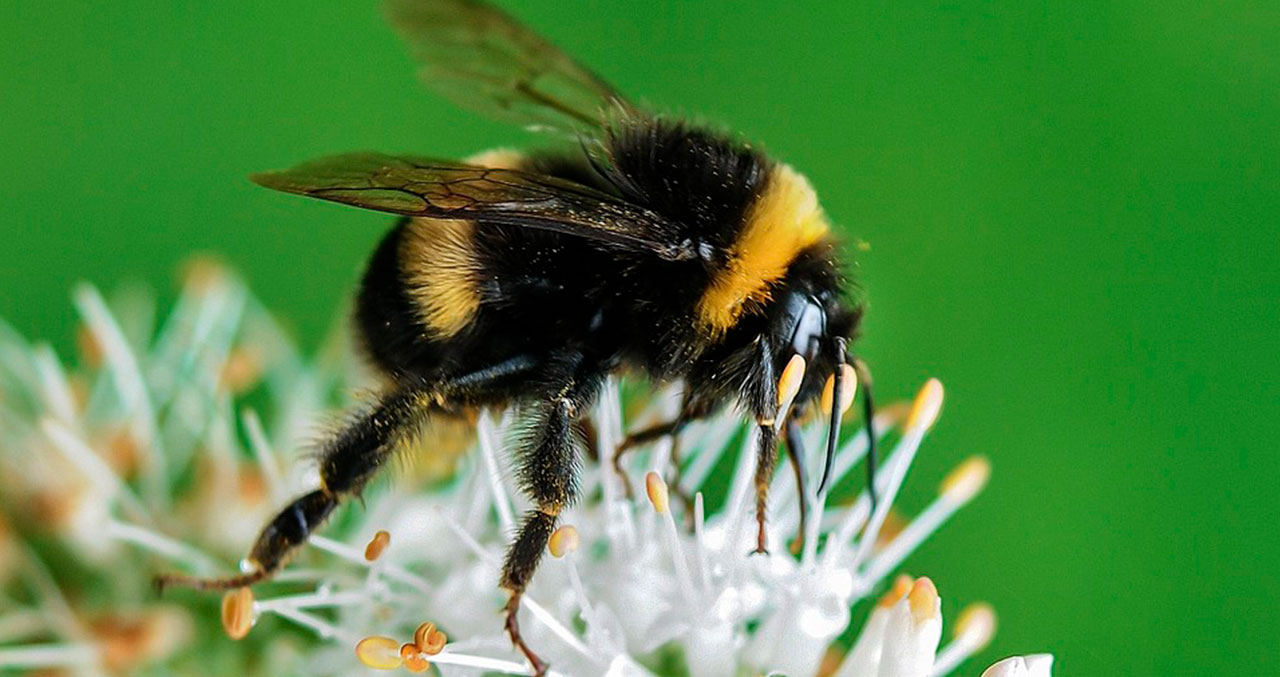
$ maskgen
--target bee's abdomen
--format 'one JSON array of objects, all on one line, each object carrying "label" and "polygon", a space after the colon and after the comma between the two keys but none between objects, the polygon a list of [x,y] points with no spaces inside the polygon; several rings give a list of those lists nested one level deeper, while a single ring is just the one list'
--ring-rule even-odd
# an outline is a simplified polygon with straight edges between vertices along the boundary
[{"label": "bee's abdomen", "polygon": [[420,316],[405,284],[400,262],[400,253],[410,221],[406,218],[401,220],[382,240],[368,263],[358,294],[354,317],[359,340],[376,367],[390,374],[419,373],[432,362],[435,353],[422,341],[428,330],[420,322]]}]

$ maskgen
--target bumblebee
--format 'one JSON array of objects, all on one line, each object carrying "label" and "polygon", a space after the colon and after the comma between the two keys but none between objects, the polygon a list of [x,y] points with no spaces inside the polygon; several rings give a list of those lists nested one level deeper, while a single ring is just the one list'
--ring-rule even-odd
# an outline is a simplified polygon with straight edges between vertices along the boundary
[{"label": "bumblebee", "polygon": [[846,351],[858,333],[864,307],[850,300],[852,283],[839,261],[831,227],[809,182],[792,168],[717,130],[647,111],[500,10],[476,0],[389,0],[388,16],[422,66],[426,85],[466,108],[578,141],[568,149],[532,152],[490,151],[461,162],[367,152],[339,155],[252,177],[263,187],[402,216],[376,249],[360,284],[354,316],[360,342],[388,386],[377,400],[321,445],[320,488],[295,500],[265,527],[251,551],[249,573],[224,579],[161,578],[160,583],[209,589],[239,587],[268,579],[345,498],[354,497],[424,421],[488,407],[520,406],[532,421],[517,458],[519,485],[536,507],[526,515],[505,557],[500,584],[511,594],[505,609],[506,631],[540,675],[546,667],[522,640],[516,620],[519,603],[562,512],[577,499],[579,452],[575,440],[608,374],[624,370],[642,373],[654,382],[684,381],[684,399],[677,418],[631,434],[624,448],[679,432],[685,424],[732,403],[752,417],[758,457],[755,473],[758,549],[764,551],[767,492],[783,435],[803,499],[807,494],[798,420],[820,406],[830,421],[820,492],[824,491],[842,415],[859,380],[868,428],[873,407],[864,366]]}]

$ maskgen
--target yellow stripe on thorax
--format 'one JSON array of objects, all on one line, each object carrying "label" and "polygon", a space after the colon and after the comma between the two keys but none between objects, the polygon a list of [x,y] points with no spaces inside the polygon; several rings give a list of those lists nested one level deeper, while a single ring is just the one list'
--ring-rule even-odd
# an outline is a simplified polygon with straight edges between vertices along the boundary
[{"label": "yellow stripe on thorax", "polygon": [[770,286],[785,275],[789,265],[802,251],[823,239],[829,231],[828,222],[807,179],[786,165],[777,165],[770,177],[765,191],[749,209],[743,228],[730,248],[727,263],[714,274],[697,307],[697,317],[702,326],[714,335],[721,335],[735,324],[749,304],[759,304],[768,301]]}]

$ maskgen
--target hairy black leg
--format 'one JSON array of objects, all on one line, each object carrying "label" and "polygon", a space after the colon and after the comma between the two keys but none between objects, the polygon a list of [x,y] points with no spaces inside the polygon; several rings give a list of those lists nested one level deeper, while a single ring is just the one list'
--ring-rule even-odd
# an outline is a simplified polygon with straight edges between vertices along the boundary
[{"label": "hairy black leg", "polygon": [[527,513],[516,537],[509,547],[503,564],[500,586],[511,594],[506,606],[505,628],[515,646],[530,662],[536,674],[545,674],[546,666],[522,639],[517,618],[521,598],[535,572],[562,510],[576,499],[578,478],[578,454],[573,440],[580,414],[587,411],[597,394],[604,375],[593,365],[586,365],[580,355],[567,360],[563,370],[569,372],[569,383],[554,394],[551,400],[538,406],[533,426],[519,453],[517,476],[521,489],[535,503],[535,508]]},{"label": "hairy black leg", "polygon": [[766,527],[768,490],[777,460],[779,406],[777,376],[774,369],[772,345],[766,337],[756,343],[749,357],[751,374],[742,389],[743,404],[755,415],[757,441],[755,474],[757,537],[756,553],[768,553]]},{"label": "hairy black leg", "polygon": [[367,482],[385,463],[399,442],[442,402],[474,395],[504,378],[526,371],[536,363],[529,356],[519,356],[440,384],[403,383],[392,392],[381,397],[371,409],[353,418],[322,450],[320,464],[321,488],[294,500],[264,527],[251,550],[248,560],[251,570],[243,575],[212,579],[175,575],[158,576],[155,581],[157,588],[177,586],[205,589],[226,589],[250,585],[270,578],[324,521],[344,498],[359,494]]},{"label": "hairy black leg", "polygon": [[412,425],[419,421],[429,405],[429,398],[422,390],[405,388],[382,397],[372,409],[354,419],[334,438],[325,445],[320,464],[321,488],[297,498],[268,523],[260,533],[247,560],[252,570],[243,575],[216,579],[206,579],[175,575],[158,576],[155,581],[157,588],[180,586],[201,589],[228,589],[256,583],[271,577],[327,518],[343,498],[358,494],[366,483],[386,461],[396,444]]},{"label": "hairy black leg", "polygon": [[808,501],[806,485],[805,450],[804,451],[800,425],[793,418],[789,418],[784,426],[788,457],[796,482],[800,513],[798,535],[791,545],[792,554],[799,554],[802,550],[807,533]]},{"label": "hairy black leg", "polygon": [[777,434],[775,426],[771,422],[757,425],[758,444],[757,449],[757,463],[755,475],[756,493],[757,541],[756,553],[764,554],[768,552],[767,544],[766,523],[768,489],[777,460]]},{"label": "hairy black leg", "polygon": [[633,449],[669,435],[678,435],[687,423],[683,418],[678,417],[669,421],[661,422],[628,434],[614,451],[611,457],[611,464],[614,472],[621,482],[625,495],[629,499],[634,498],[634,490],[630,480],[621,464],[624,454]]},{"label": "hairy black leg", "polygon": [[675,495],[684,509],[684,524],[691,534],[693,532],[695,519],[695,504],[693,496],[690,491],[684,488],[683,477],[683,464],[681,440],[678,434],[672,435],[670,453],[671,475],[668,479],[669,491]]},{"label": "hairy black leg", "polygon": [[672,437],[672,464],[674,469],[672,487],[686,507],[692,506],[692,500],[681,488],[679,480],[681,473],[681,464],[679,444],[679,435],[689,423],[704,418],[709,415],[713,407],[707,401],[697,400],[686,392],[680,407],[680,413],[670,421],[659,422],[628,434],[614,451],[611,459],[613,470],[621,481],[626,497],[630,499],[634,498],[634,492],[630,480],[621,465],[622,456],[630,450],[668,436]]},{"label": "hairy black leg", "polygon": [[877,471],[877,436],[874,423],[875,407],[873,396],[873,386],[871,374],[866,364],[861,359],[854,359],[853,366],[858,378],[862,395],[863,414],[867,436],[866,466],[867,474],[867,489],[871,502],[871,507],[873,511],[879,502],[876,487],[875,478]]}]

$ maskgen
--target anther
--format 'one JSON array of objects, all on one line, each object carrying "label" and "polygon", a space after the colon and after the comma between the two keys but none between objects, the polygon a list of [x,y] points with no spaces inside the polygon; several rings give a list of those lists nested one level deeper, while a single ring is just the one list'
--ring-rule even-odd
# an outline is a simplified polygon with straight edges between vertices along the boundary
[{"label": "anther", "polygon": [[[852,404],[855,398],[858,383],[856,373],[850,365],[844,364],[840,366],[842,372],[841,379],[840,413],[846,412]],[[828,412],[832,411],[832,406],[834,394],[834,374],[826,380],[821,396],[819,411]]]},{"label": "anther", "polygon": [[431,622],[425,622],[416,629],[414,636],[414,645],[423,653],[427,655],[435,655],[439,653],[447,642],[447,635],[443,632],[438,630],[435,624]]},{"label": "anther", "polygon": [[899,574],[895,579],[889,590],[877,601],[877,606],[884,608],[892,607],[900,600],[910,592],[915,582],[913,578],[905,574]]},{"label": "anther", "polygon": [[993,608],[987,603],[975,603],[963,609],[956,620],[954,634],[957,639],[972,644],[974,653],[983,649],[988,644],[995,634],[997,626],[997,617]]},{"label": "anther", "polygon": [[666,484],[660,476],[655,471],[649,471],[646,475],[646,491],[650,502],[658,514],[664,514],[668,511],[669,505],[668,489]]},{"label": "anther", "polygon": [[923,622],[940,616],[940,600],[935,586],[929,577],[921,577],[916,580],[907,596],[908,603],[913,617],[916,622]]},{"label": "anther", "polygon": [[936,379],[930,378],[918,393],[911,407],[906,424],[906,429],[925,429],[932,426],[939,415],[943,400],[944,392],[942,384]]},{"label": "anther", "polygon": [[221,619],[223,627],[229,637],[234,640],[242,639],[248,634],[253,624],[253,611],[254,595],[249,587],[241,587],[224,593],[221,606]]},{"label": "anther", "polygon": [[804,378],[806,367],[806,360],[801,354],[795,354],[790,359],[779,377],[777,387],[777,399],[780,411],[790,404],[800,389]]},{"label": "anther", "polygon": [[432,665],[426,659],[416,644],[412,643],[405,643],[400,647],[399,656],[406,670],[410,672],[417,673],[425,672]]},{"label": "anther", "polygon": [[560,558],[569,553],[576,551],[579,545],[580,540],[578,531],[571,525],[566,525],[560,527],[553,532],[548,542],[548,548],[553,557]]},{"label": "anther", "polygon": [[363,665],[375,669],[390,670],[400,667],[403,661],[398,648],[398,642],[391,637],[379,636],[370,636],[361,640],[356,644],[355,651],[357,657]]},{"label": "anther", "polygon": [[943,497],[957,503],[964,503],[970,500],[984,488],[989,478],[991,471],[990,461],[985,457],[980,455],[970,457],[957,466],[946,476],[941,484],[940,491]]},{"label": "anther", "polygon": [[388,546],[390,541],[390,533],[384,530],[379,530],[373,537],[366,546],[364,553],[365,560],[369,562],[374,562],[379,558]]}]

